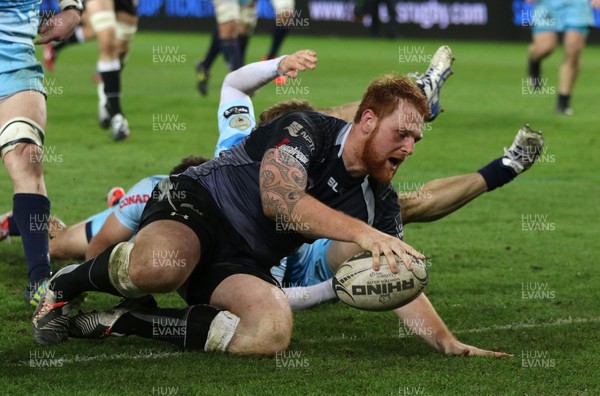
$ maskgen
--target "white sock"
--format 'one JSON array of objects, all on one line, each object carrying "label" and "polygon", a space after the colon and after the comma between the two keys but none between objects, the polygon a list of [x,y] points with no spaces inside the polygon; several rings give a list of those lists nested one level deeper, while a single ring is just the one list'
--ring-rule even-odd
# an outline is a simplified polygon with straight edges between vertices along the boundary
[{"label": "white sock", "polygon": [[336,296],[332,286],[332,280],[330,279],[316,285],[299,287],[283,288],[284,291],[287,297],[292,310],[296,310],[305,309],[329,300],[336,298]]}]

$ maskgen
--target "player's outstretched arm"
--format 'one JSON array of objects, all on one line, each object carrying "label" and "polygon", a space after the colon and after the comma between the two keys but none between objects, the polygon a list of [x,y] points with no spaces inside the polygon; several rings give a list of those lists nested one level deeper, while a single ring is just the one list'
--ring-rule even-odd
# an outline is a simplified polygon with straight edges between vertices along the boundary
[{"label": "player's outstretched arm", "polygon": [[425,294],[421,294],[412,302],[393,311],[402,321],[409,334],[416,334],[441,353],[447,355],[478,356],[501,357],[513,356],[503,352],[489,351],[465,344],[456,339],[439,316]]},{"label": "player's outstretched arm", "polygon": [[459,209],[475,198],[488,191],[487,185],[481,174],[474,172],[474,173],[439,179],[431,180],[418,190],[410,191],[398,191],[398,201],[402,210],[402,223],[407,224],[413,222],[428,222],[436,220],[445,216]]},{"label": "player's outstretched arm", "polygon": [[224,79],[221,91],[221,105],[232,100],[241,99],[250,95],[260,88],[267,84],[279,75],[285,75],[293,78],[297,77],[299,71],[311,70],[315,68],[317,60],[315,51],[310,50],[302,50],[289,55],[283,56],[276,59],[252,63],[247,65],[228,74]]},{"label": "player's outstretched arm", "polygon": [[307,229],[301,233],[309,238],[326,238],[339,241],[354,242],[364,250],[372,252],[373,256],[373,268],[379,271],[379,262],[381,254],[385,255],[388,261],[393,264],[389,267],[394,274],[398,271],[394,257],[394,253],[401,258],[408,269],[412,269],[412,260],[408,254],[424,260],[423,255],[410,246],[394,236],[386,234],[373,228],[361,221],[331,208],[306,193],[306,189],[308,178],[305,168],[291,155],[277,148],[273,148],[266,151],[261,163],[260,173],[260,191],[264,214],[271,219],[289,219],[289,223],[295,223],[299,229]]},{"label": "player's outstretched arm", "polygon": [[96,235],[91,239],[90,244],[86,251],[85,258],[86,260],[90,260],[91,258],[95,257],[111,246],[121,242],[128,241],[133,236],[134,232],[122,224],[117,218],[113,212],[108,217],[103,225]]}]

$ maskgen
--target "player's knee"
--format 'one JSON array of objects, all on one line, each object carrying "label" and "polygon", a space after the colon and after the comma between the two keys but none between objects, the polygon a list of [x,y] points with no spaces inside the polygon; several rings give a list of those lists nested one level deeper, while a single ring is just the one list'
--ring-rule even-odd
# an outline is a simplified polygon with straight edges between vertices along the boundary
[{"label": "player's knee", "polygon": [[219,37],[224,40],[234,39],[238,37],[239,31],[239,20],[233,20],[219,25]]},{"label": "player's knee", "polygon": [[0,127],[0,153],[3,161],[13,181],[16,191],[37,191],[37,186],[42,175],[43,149],[44,133],[41,127],[31,119],[23,117],[18,117],[10,120]]},{"label": "player's knee", "polygon": [[115,13],[111,11],[100,11],[96,12],[89,16],[89,20],[93,30],[97,33],[110,29],[115,30],[117,23]]},{"label": "player's knee", "polygon": [[273,356],[278,352],[285,350],[290,345],[293,324],[292,313],[284,293],[282,293],[281,300],[278,299],[276,304],[270,307],[263,306],[261,310],[254,313],[251,317],[251,325],[255,326],[256,336],[254,339],[254,345],[252,346],[257,354],[269,356]]},{"label": "player's knee", "polygon": [[270,322],[266,328],[266,336],[268,339],[262,354],[269,356],[275,356],[277,353],[287,349],[291,341],[292,327],[291,319],[288,321],[283,321],[279,320]]},{"label": "player's knee", "polygon": [[565,51],[565,61],[572,65],[576,65],[579,64],[579,61],[581,54],[583,48],[579,47],[574,47],[572,48],[566,48]]},{"label": "player's knee", "polygon": [[240,23],[239,30],[240,28],[240,34],[249,36],[253,34],[257,24],[257,16],[256,11],[254,6],[245,6],[241,8]]},{"label": "player's knee", "polygon": [[[44,140],[44,132],[40,125],[28,118],[24,117],[16,117],[8,121],[0,127],[0,153],[3,159],[10,151],[17,149],[22,144],[32,146],[27,150],[22,150],[27,154],[41,154]],[[30,162],[41,162],[41,158],[35,157],[29,158]]]},{"label": "player's knee", "polygon": [[118,21],[116,24],[116,38],[119,40],[127,43],[127,47],[129,44],[134,38],[137,31],[137,25],[133,24],[126,23]]}]

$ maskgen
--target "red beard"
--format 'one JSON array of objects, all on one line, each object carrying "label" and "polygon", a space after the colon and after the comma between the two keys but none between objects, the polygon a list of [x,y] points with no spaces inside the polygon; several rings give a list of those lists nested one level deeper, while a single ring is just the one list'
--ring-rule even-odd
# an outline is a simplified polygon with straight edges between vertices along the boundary
[{"label": "red beard", "polygon": [[391,182],[395,174],[395,169],[392,168],[393,165],[388,161],[388,157],[378,154],[376,145],[374,142],[375,138],[379,132],[379,127],[377,127],[370,135],[365,143],[362,155],[362,161],[365,166],[367,173],[376,180],[381,183],[387,183]]}]

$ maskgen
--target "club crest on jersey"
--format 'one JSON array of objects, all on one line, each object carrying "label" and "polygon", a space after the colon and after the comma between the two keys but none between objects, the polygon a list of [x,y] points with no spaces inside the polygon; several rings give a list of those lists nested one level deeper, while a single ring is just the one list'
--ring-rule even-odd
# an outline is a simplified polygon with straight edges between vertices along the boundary
[{"label": "club crest on jersey", "polygon": [[224,111],[223,115],[226,119],[233,115],[244,114],[249,114],[249,108],[245,106],[233,106]]},{"label": "club crest on jersey", "polygon": [[231,119],[229,123],[229,126],[235,129],[242,130],[248,129],[251,125],[252,123],[248,116],[244,115],[237,115]]},{"label": "club crest on jersey", "polygon": [[301,130],[302,132],[303,127],[302,125],[295,121],[288,125],[290,126],[284,128],[288,133],[290,135],[294,137],[297,137],[300,132]]}]

